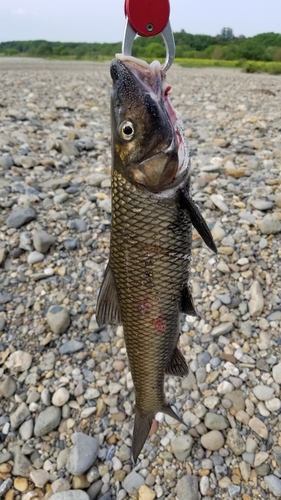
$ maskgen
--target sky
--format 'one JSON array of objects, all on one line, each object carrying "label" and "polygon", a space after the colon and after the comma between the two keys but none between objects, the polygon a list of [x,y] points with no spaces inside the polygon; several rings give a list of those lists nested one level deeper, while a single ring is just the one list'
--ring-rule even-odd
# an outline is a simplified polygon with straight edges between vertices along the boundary
[{"label": "sky", "polygon": [[[29,40],[42,39],[50,41],[75,42],[117,42],[122,40],[124,25],[124,0],[0,0],[0,42],[16,40]],[[170,0],[171,14],[170,19],[173,31],[179,31],[183,29],[188,33],[197,34],[206,34],[214,36],[220,33],[223,27],[231,27],[235,36],[243,35],[249,37],[260,33],[271,32],[281,33],[281,0]]]}]

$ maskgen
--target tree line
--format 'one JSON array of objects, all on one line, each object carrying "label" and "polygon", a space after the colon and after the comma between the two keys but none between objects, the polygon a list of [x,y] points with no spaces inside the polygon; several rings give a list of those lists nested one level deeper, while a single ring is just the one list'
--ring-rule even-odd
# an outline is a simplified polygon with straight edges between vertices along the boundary
[{"label": "tree line", "polygon": [[[202,35],[194,35],[187,33],[183,30],[174,34],[176,46],[176,58],[184,58],[226,60],[281,61],[281,34],[273,33],[267,33],[259,34],[253,37],[235,36],[231,28],[223,28],[220,34],[216,36]],[[101,60],[114,57],[115,53],[121,52],[121,42],[113,43],[96,43],[52,42],[41,40],[31,41],[13,41],[0,43],[0,54],[6,56],[22,56],[77,59]],[[137,38],[133,45],[133,55],[148,60],[165,58],[165,48],[161,36],[159,35],[153,38]]]}]

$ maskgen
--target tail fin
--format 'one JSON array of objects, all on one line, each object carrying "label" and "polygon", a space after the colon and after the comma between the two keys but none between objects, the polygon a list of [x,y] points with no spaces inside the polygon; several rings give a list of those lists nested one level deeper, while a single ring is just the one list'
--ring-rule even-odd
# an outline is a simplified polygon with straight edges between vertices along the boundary
[{"label": "tail fin", "polygon": [[[136,463],[137,459],[148,436],[154,417],[157,412],[150,413],[149,415],[143,416],[136,410],[132,443],[132,451],[134,463]],[[180,417],[179,417],[167,402],[159,411],[165,413],[171,417],[175,419],[180,423],[186,425]]]},{"label": "tail fin", "polygon": [[155,413],[150,414],[145,416],[141,416],[139,412],[136,411],[134,426],[132,445],[132,449],[133,459],[136,464],[137,459],[146,440],[150,430]]}]

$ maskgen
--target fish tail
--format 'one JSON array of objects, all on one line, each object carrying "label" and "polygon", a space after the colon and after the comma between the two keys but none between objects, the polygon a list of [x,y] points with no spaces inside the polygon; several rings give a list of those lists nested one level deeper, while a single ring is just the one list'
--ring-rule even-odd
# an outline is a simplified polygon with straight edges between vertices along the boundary
[{"label": "fish tail", "polygon": [[155,416],[158,412],[164,413],[175,419],[180,423],[186,425],[184,422],[176,413],[172,408],[169,403],[165,403],[162,408],[158,408],[160,409],[147,415],[141,415],[140,412],[136,411],[135,418],[133,435],[132,444],[132,452],[134,463],[136,463],[138,457],[147,438],[153,422]]},{"label": "fish tail", "polygon": [[148,436],[155,414],[154,412],[144,416],[137,411],[136,410],[135,418],[133,435],[132,444],[132,449],[133,459],[135,463]]}]

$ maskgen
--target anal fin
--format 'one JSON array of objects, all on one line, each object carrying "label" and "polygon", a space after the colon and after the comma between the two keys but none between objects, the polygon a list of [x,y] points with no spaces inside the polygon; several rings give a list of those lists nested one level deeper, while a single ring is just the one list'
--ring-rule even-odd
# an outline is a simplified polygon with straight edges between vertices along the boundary
[{"label": "anal fin", "polygon": [[192,295],[188,285],[187,285],[182,294],[182,305],[181,312],[183,312],[185,314],[192,316],[198,316],[193,301]]},{"label": "anal fin", "polygon": [[104,279],[102,284],[100,290],[97,303],[96,314],[96,319],[99,326],[102,326],[106,324],[121,324],[121,313],[119,301],[116,286],[114,277],[110,267],[110,264],[108,263],[105,273]]},{"label": "anal fin", "polygon": [[217,249],[210,230],[205,220],[200,212],[198,207],[191,197],[187,189],[181,189],[182,197],[182,201],[183,205],[188,211],[190,218],[191,222],[194,227],[198,232],[207,246],[215,253],[217,253]]},{"label": "anal fin", "polygon": [[176,347],[166,367],[165,373],[171,375],[181,376],[185,376],[188,375],[189,371],[186,361],[183,354],[182,354],[180,350]]}]

